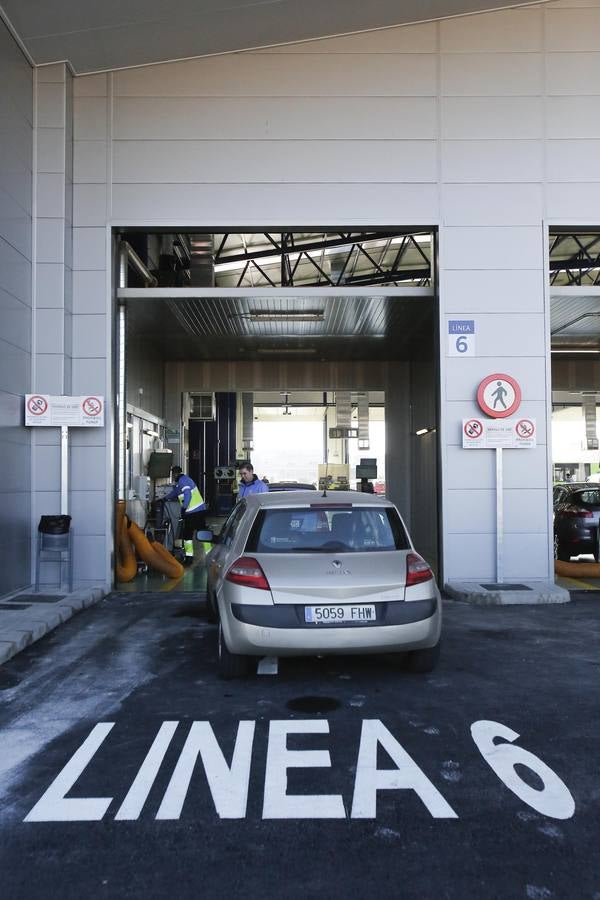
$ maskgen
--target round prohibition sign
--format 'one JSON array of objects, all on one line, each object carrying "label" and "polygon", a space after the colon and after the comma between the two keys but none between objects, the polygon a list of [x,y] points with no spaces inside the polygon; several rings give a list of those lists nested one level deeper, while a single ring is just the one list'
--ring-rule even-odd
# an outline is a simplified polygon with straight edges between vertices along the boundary
[{"label": "round prohibition sign", "polygon": [[482,422],[476,419],[471,419],[465,423],[464,428],[464,432],[467,438],[472,439],[477,439],[481,437],[483,433],[483,426]]},{"label": "round prohibition sign", "polygon": [[34,395],[29,398],[27,405],[28,412],[32,415],[41,416],[48,410],[48,404],[45,398],[41,396]]},{"label": "round prohibition sign", "polygon": [[102,411],[102,402],[96,397],[87,397],[82,404],[83,411],[87,416],[94,417],[98,416]]},{"label": "round prohibition sign", "polygon": [[530,420],[526,419],[522,419],[517,422],[515,427],[517,436],[523,439],[528,439],[533,437],[535,433],[535,427],[534,423]]},{"label": "round prohibition sign", "polygon": [[514,414],[521,404],[521,389],[518,383],[512,376],[502,373],[495,373],[488,376],[481,381],[477,391],[477,402],[484,413],[493,418],[506,418]]}]

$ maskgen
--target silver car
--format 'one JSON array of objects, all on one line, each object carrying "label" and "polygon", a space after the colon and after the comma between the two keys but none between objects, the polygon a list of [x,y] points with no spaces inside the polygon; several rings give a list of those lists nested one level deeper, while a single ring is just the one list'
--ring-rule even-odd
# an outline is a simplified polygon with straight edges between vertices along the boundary
[{"label": "silver car", "polygon": [[357,492],[329,492],[326,496],[308,491],[254,494],[243,499],[232,511],[208,556],[208,603],[210,616],[219,623],[219,672],[224,678],[239,677],[249,671],[251,657],[382,653],[407,651],[406,666],[413,671],[432,671],[440,654],[441,600],[431,567],[417,554],[395,505],[384,498]]}]

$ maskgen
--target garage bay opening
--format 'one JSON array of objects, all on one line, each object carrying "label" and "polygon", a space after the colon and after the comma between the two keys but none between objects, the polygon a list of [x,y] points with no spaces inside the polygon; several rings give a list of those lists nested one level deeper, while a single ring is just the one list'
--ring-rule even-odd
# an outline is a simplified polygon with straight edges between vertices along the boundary
[{"label": "garage bay opening", "polygon": [[[239,498],[240,468],[247,462],[271,491],[296,489],[365,491],[385,495],[398,505],[418,550],[437,571],[439,552],[438,450],[439,362],[434,229],[397,228],[346,230],[214,232],[123,230],[114,233],[115,283],[115,401],[118,414],[115,449],[116,585],[122,590],[203,590],[206,576],[205,557],[211,546],[201,532],[219,530]],[[180,521],[182,492],[174,488],[173,467],[180,467],[205,515],[195,532],[191,564],[183,568],[185,543]]]}]

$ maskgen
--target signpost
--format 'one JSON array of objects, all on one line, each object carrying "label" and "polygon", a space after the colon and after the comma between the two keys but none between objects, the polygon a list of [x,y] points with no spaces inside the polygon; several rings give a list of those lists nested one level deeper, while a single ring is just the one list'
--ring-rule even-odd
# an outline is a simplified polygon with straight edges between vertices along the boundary
[{"label": "signpost", "polygon": [[104,397],[99,395],[59,396],[40,394],[26,394],[25,399],[25,425],[31,427],[60,427],[61,431],[61,514],[68,514],[68,435],[70,427],[80,427],[84,428],[104,426]]},{"label": "signpost", "polygon": [[475,350],[475,320],[448,320],[448,356],[453,357],[472,357],[476,355]]},{"label": "signpost", "polygon": [[496,499],[497,503],[496,516],[497,520],[496,573],[496,582],[501,585],[504,579],[503,570],[504,519],[503,504],[503,449],[529,449],[535,447],[537,426],[535,419],[524,417],[511,418],[521,404],[521,387],[512,376],[501,373],[494,373],[483,379],[477,388],[477,401],[483,412],[493,420],[475,417],[462,420],[462,449],[491,449],[495,450],[496,468]]}]

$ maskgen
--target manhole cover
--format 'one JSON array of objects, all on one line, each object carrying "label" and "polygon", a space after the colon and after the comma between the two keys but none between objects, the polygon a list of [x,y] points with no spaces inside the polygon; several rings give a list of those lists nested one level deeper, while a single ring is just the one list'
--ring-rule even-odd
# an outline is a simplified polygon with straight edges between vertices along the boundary
[{"label": "manhole cover", "polygon": [[293,711],[308,713],[322,713],[330,711],[340,707],[340,701],[330,697],[308,696],[291,699],[286,705],[287,708]]},{"label": "manhole cover", "polygon": [[527,585],[516,583],[515,584],[509,583],[487,583],[481,585],[485,590],[492,591],[530,591],[533,589]]}]

